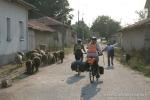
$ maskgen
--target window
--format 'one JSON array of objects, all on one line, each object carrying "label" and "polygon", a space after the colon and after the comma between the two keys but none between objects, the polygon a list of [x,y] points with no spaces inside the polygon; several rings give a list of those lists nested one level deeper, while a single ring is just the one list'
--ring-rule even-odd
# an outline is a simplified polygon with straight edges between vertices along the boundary
[{"label": "window", "polygon": [[20,35],[20,41],[23,41],[24,39],[24,26],[23,21],[19,21],[19,25]]},{"label": "window", "polygon": [[9,18],[7,18],[7,41],[11,41],[11,19]]}]

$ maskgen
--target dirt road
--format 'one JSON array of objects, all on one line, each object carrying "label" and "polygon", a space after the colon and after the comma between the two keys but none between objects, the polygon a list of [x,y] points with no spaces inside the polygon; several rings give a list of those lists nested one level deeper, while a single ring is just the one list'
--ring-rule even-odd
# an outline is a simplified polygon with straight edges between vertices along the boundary
[{"label": "dirt road", "polygon": [[[87,72],[81,74],[81,76],[79,77],[75,75],[76,73],[71,71],[70,67],[70,63],[75,59],[72,55],[69,55],[65,60],[63,64],[57,64],[41,68],[39,72],[39,73],[36,74],[28,77],[24,76],[21,76],[21,80],[15,82],[12,87],[5,89],[0,89],[0,100],[150,100],[150,79],[145,77],[137,72],[133,71],[130,69],[124,67],[118,63],[116,61],[115,64],[114,69],[107,69],[105,65],[105,73],[101,78],[98,84],[96,83],[90,84],[88,74]],[[99,62],[103,65],[102,61]]]}]

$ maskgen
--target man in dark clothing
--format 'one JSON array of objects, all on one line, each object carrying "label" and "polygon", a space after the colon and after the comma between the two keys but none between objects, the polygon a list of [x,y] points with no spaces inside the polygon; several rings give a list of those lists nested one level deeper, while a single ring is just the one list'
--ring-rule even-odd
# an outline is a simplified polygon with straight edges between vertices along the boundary
[{"label": "man in dark clothing", "polygon": [[82,49],[85,53],[86,51],[83,44],[82,45],[82,41],[83,40],[79,39],[77,40],[77,44],[74,45],[74,51],[75,59],[77,60],[81,60],[82,62],[83,58],[83,54]]},{"label": "man in dark clothing", "polygon": [[107,51],[108,64],[108,68],[110,65],[110,61],[112,66],[114,65],[113,61],[114,57],[114,48],[112,44],[111,46],[108,42],[107,46],[103,49],[103,51]]}]

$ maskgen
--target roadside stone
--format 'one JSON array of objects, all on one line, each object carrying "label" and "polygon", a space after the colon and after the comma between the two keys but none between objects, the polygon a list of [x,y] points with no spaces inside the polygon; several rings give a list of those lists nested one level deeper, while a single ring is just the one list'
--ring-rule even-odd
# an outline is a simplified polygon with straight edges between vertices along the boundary
[{"label": "roadside stone", "polygon": [[10,79],[3,79],[1,82],[1,88],[7,88],[11,86],[12,86],[12,80]]}]

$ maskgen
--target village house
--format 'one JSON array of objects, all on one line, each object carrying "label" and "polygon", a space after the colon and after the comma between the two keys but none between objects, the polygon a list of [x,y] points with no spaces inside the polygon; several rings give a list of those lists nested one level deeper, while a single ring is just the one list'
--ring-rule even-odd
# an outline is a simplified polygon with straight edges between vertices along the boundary
[{"label": "village house", "polygon": [[121,33],[119,32],[115,33],[109,35],[109,39],[111,43],[116,43],[120,44],[121,40],[120,37]]},{"label": "village house", "polygon": [[29,20],[28,25],[29,31],[28,29],[29,37],[29,43],[28,41],[29,45],[28,43],[29,49],[30,51],[37,48],[39,49],[43,49],[43,47],[41,47],[45,45],[45,48],[44,49],[55,49],[55,47],[62,47],[62,41],[61,37],[59,37],[57,32],[55,32],[57,31],[48,26],[43,23],[42,23],[35,19],[32,20]]},{"label": "village house", "polygon": [[15,57],[16,52],[22,51],[26,51],[28,50],[27,45],[28,40],[27,31],[28,14],[28,10],[34,9],[35,7],[24,1],[20,0],[0,0],[0,65],[6,64],[14,60],[14,55]]},{"label": "village house", "polygon": [[146,17],[150,18],[150,0],[146,0],[145,9],[147,9],[148,13],[148,16]]},{"label": "village house", "polygon": [[121,47],[122,47],[124,51],[129,52],[132,50],[141,50],[145,49],[146,50],[150,48],[150,18],[144,20],[134,23],[136,24],[130,25],[126,27],[121,30],[120,29],[121,35]]},{"label": "village house", "polygon": [[146,50],[150,49],[150,17],[149,19],[150,15],[150,0],[147,0],[145,6],[146,9],[148,9],[148,18],[135,23],[136,24],[130,25],[120,30],[121,34],[121,47],[122,47],[124,51],[129,52],[132,50],[144,50],[142,49]]},{"label": "village house", "polygon": [[73,32],[72,31],[71,27],[60,22],[52,18],[48,17],[43,17],[37,20],[42,23],[43,23],[48,26],[56,30],[58,34],[58,37],[61,38],[62,36],[62,40],[61,44],[63,47],[70,46],[76,42],[76,34]]}]

